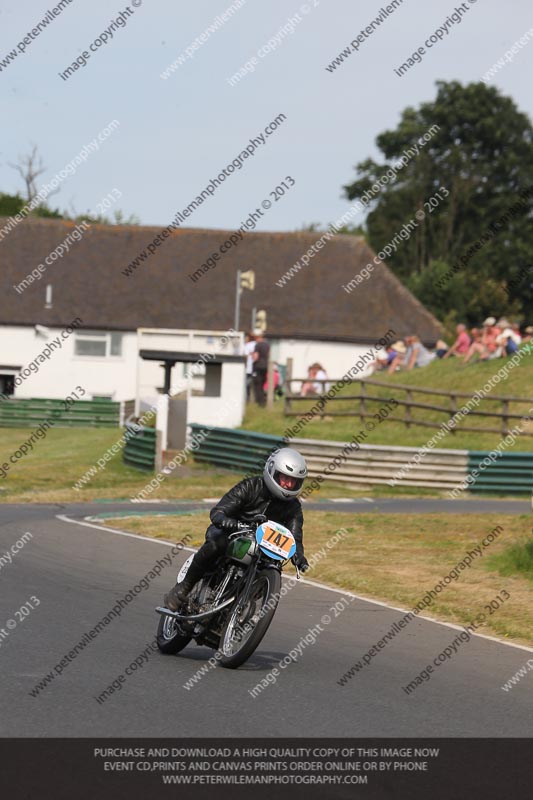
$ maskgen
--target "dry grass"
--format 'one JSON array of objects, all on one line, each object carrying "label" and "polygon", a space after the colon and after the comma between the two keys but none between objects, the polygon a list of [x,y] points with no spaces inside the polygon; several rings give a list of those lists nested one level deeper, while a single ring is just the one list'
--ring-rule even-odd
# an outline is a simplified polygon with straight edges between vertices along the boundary
[{"label": "dry grass", "polygon": [[[106,450],[120,440],[120,429],[52,429],[46,438],[40,441],[31,453],[10,468],[5,479],[0,479],[0,502],[19,502],[46,503],[89,502],[102,499],[127,499],[134,496],[144,488],[154,476],[154,472],[146,472],[125,466],[120,452],[79,491],[72,486],[102,457]],[[147,497],[151,499],[198,499],[221,496],[243,477],[243,473],[226,470],[214,465],[195,463],[191,458]],[[365,490],[330,481],[311,497],[314,501],[329,497],[392,494],[396,495],[441,496],[441,491],[406,487],[376,487]],[[0,463],[9,462],[9,456],[30,436],[30,431],[23,429],[2,429],[0,436]]]},{"label": "dry grass", "polygon": [[[530,531],[531,520],[530,516],[432,514],[424,515],[362,514],[355,517],[344,512],[306,512],[305,544],[308,557],[325,545],[341,527],[349,532],[308,574],[310,578],[372,598],[407,608],[413,608],[429,589],[433,589],[467,553],[481,543],[490,531],[500,524],[504,530],[459,577],[440,592],[432,603],[423,613],[434,618],[466,625],[481,612],[486,613],[487,621],[481,632],[533,646],[533,587],[528,578],[520,574],[503,577],[488,567],[488,556],[500,554],[512,543],[523,541],[524,535]],[[112,526],[123,528],[144,535],[178,541],[186,533],[192,534],[192,546],[200,545],[209,520],[207,512],[188,516],[148,516],[105,521]],[[504,588],[511,597],[492,615],[484,608]]]}]

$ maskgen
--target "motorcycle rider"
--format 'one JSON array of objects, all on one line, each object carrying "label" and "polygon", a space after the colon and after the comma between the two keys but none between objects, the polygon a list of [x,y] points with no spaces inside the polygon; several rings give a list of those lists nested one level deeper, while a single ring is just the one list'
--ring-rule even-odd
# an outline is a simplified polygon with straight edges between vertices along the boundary
[{"label": "motorcycle rider", "polygon": [[229,534],[238,530],[238,522],[250,523],[257,517],[262,515],[287,527],[292,533],[296,542],[296,552],[292,559],[293,564],[303,573],[310,567],[304,555],[303,538],[303,516],[301,504],[297,497],[301,490],[307,471],[305,459],[299,452],[291,448],[282,448],[271,453],[264,466],[263,475],[243,479],[227,492],[210,512],[211,525],[207,529],[205,542],[195,555],[182,582],[176,584],[164,598],[165,606],[174,612],[186,600],[193,587],[212,566],[216,560],[226,552]]}]

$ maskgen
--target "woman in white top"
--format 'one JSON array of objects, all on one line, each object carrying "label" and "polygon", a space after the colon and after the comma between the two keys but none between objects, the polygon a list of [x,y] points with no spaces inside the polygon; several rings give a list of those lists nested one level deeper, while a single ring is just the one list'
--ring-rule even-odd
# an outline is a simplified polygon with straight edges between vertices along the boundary
[{"label": "woman in white top", "polygon": [[312,366],[315,371],[314,377],[316,382],[314,384],[315,390],[317,394],[323,394],[328,392],[330,387],[328,382],[322,383],[318,381],[327,381],[328,376],[322,365],[317,362]]}]

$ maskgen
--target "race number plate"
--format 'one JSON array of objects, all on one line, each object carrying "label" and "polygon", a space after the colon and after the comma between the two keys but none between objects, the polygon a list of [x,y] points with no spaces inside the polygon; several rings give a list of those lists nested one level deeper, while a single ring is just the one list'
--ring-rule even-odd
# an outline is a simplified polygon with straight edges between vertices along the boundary
[{"label": "race number plate", "polygon": [[291,558],[296,551],[296,543],[293,534],[281,524],[271,521],[267,521],[258,527],[256,531],[256,539],[261,549],[269,556],[277,560],[283,560]]},{"label": "race number plate", "polygon": [[194,557],[195,553],[192,553],[187,559],[182,566],[177,576],[177,583],[181,583],[184,579],[191,563]]}]

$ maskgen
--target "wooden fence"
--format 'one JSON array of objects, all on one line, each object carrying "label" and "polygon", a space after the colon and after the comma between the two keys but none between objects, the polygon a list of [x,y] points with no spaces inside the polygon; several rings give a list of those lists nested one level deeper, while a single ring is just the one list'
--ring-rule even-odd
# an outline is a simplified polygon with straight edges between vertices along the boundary
[{"label": "wooden fence", "polygon": [[[324,388],[324,395],[302,396],[291,392],[291,385],[306,382],[308,378],[293,378],[288,370],[285,382],[286,388],[284,412],[286,416],[300,416],[306,411],[293,409],[294,404],[307,404],[316,405],[323,397],[323,401],[317,411],[318,417],[358,417],[363,421],[377,413],[379,406],[389,402],[394,404],[396,413],[403,408],[405,414],[389,413],[382,421],[403,423],[406,427],[421,426],[438,429],[472,399],[472,394],[462,392],[427,389],[408,385],[387,383],[373,379],[351,380],[346,384],[357,389],[357,393],[342,393],[328,398],[325,383],[334,386],[337,381],[333,379],[312,382],[322,384]],[[494,433],[507,435],[515,420],[521,420],[533,404],[533,398],[492,395],[483,396],[479,402],[501,404],[495,411],[479,410],[476,406],[466,413],[462,420],[477,417],[499,420],[499,426],[467,426],[461,421],[457,429],[463,431]],[[431,412],[441,412],[444,416],[442,421],[433,421],[415,416],[412,411],[419,409]],[[444,398],[440,403],[423,402],[413,399],[413,395],[427,395],[433,398]],[[344,403],[355,401],[352,408],[335,411],[331,406],[340,401]],[[533,436],[533,423],[523,427],[522,435]],[[522,413],[511,412],[510,403],[525,406]],[[372,394],[372,387],[377,387],[382,390],[381,394]],[[450,428],[450,433],[454,434],[456,430],[456,426]]]}]

